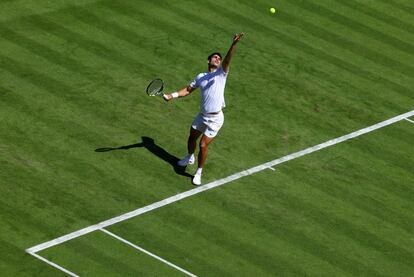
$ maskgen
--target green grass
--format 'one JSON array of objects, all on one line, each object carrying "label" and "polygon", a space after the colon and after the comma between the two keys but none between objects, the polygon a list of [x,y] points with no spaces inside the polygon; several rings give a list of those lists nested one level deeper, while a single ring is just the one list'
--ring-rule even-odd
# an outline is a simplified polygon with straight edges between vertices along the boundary
[{"label": "green grass", "polygon": [[[233,33],[245,30],[247,34],[236,48],[226,88],[225,124],[211,147],[203,177],[206,183],[360,129],[414,109],[414,23],[412,2],[402,0],[382,1],[279,1],[276,5],[265,1],[154,1],[60,1],[0,1],[0,212],[0,271],[6,276],[54,276],[62,273],[23,252],[27,248],[193,188],[189,178],[176,173],[172,163],[185,153],[189,126],[198,110],[199,94],[168,103],[145,95],[146,84],[154,77],[163,77],[169,92],[189,83],[197,73],[206,70],[205,58],[213,51],[227,52]],[[217,276],[238,275],[410,276],[414,272],[413,221],[413,124],[403,121],[355,139],[282,165],[275,171],[262,172],[111,227],[114,232],[196,274]],[[100,233],[93,233],[39,253],[81,275],[176,275],[176,271]],[[141,144],[143,137],[153,139],[155,144]],[[273,4],[278,12],[274,16],[268,12]],[[114,148],[105,152],[94,151],[101,148]],[[186,170],[192,175],[193,166]]]}]

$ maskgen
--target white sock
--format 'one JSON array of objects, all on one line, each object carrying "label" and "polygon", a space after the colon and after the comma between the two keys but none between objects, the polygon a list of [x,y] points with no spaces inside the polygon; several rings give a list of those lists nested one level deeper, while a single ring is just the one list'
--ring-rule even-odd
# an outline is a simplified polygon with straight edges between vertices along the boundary
[{"label": "white sock", "polygon": [[202,173],[202,168],[197,168],[195,175],[196,174],[197,175],[201,175]]}]

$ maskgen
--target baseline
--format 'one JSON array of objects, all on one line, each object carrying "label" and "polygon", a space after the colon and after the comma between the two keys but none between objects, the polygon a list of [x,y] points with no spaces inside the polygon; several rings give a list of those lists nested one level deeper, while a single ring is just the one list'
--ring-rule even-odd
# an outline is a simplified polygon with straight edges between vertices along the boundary
[{"label": "baseline", "polygon": [[277,165],[300,157],[328,147],[348,140],[387,126],[412,116],[414,116],[414,110],[411,111],[354,132],[328,141],[288,155],[260,165],[234,174],[229,176],[209,183],[204,185],[167,198],[135,210],[79,230],[62,236],[57,238],[37,245],[27,249],[26,252],[32,254],[60,244],[73,239],[104,228],[159,208],[165,206],[183,199],[225,184],[233,181],[273,167]]}]

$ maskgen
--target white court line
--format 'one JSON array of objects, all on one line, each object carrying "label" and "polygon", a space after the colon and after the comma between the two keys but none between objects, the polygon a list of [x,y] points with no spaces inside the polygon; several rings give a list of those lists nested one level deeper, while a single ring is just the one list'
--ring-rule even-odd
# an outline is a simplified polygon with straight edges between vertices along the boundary
[{"label": "white court line", "polygon": [[127,213],[79,230],[57,238],[34,246],[26,250],[32,253],[35,253],[62,243],[106,227],[151,211],[186,198],[202,192],[225,184],[246,176],[248,176],[258,172],[288,161],[314,152],[359,136],[389,125],[414,115],[414,110],[411,111],[357,131],[328,141],[292,154],[283,157],[260,165],[234,174],[229,176],[173,196]]},{"label": "white court line", "polygon": [[414,121],[409,119],[410,118],[406,118],[404,119],[414,124]]},{"label": "white court line", "polygon": [[188,275],[193,277],[197,277],[197,275],[195,275],[179,267],[156,255],[132,243],[105,229],[99,229],[103,232],[107,234],[136,249],[160,261],[184,273]]},{"label": "white court line", "polygon": [[79,277],[80,276],[60,266],[55,263],[52,262],[37,254],[29,251],[25,251],[27,252],[31,255],[50,265],[62,271],[71,276],[75,277]]}]

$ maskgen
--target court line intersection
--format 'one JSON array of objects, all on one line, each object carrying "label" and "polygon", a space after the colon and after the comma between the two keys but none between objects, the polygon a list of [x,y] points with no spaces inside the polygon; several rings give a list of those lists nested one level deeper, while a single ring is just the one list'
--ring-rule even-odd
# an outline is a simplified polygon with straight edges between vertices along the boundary
[{"label": "court line intersection", "polygon": [[[26,252],[46,263],[72,276],[79,276],[64,268],[42,257],[36,253],[49,248],[95,231],[100,230],[118,239],[122,239],[126,243],[137,249],[137,246],[111,233],[104,228],[126,220],[165,206],[197,194],[223,185],[233,181],[256,173],[268,169],[274,170],[275,166],[303,156],[337,144],[398,122],[404,120],[414,123],[409,117],[414,116],[414,109],[412,111],[402,114],[381,122],[345,135],[305,149],[251,168],[231,175],[227,177],[220,179],[190,190],[186,191],[132,211],[73,232],[43,243],[34,246],[26,249]],[[195,276],[194,274],[182,269],[183,272],[191,276]],[[175,264],[173,267],[179,270]]]}]

